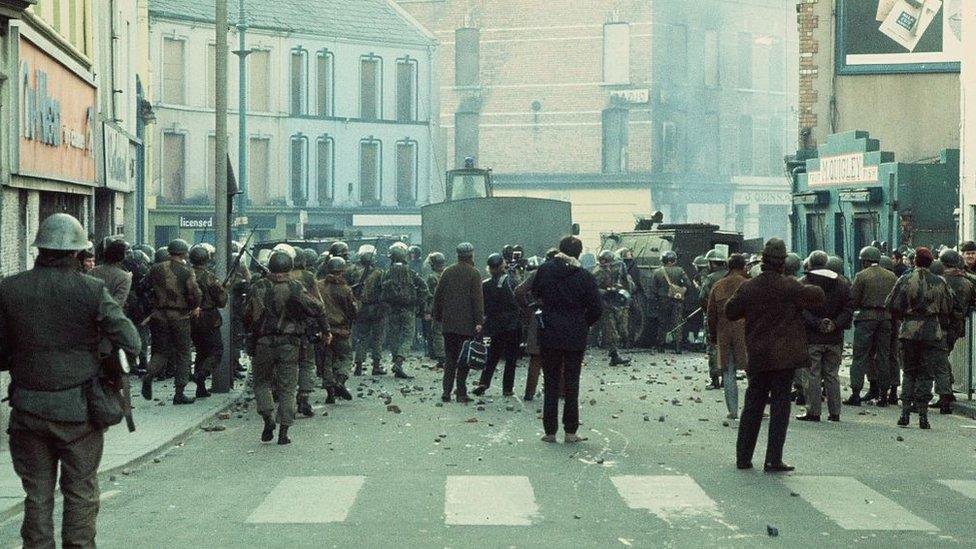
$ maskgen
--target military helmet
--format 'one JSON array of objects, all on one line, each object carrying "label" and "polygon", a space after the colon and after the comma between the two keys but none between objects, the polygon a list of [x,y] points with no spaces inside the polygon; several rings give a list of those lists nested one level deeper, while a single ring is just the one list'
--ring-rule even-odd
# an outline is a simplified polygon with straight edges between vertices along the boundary
[{"label": "military helmet", "polygon": [[474,251],[474,247],[471,243],[467,242],[461,242],[456,248],[456,252],[458,257],[463,258],[469,258],[473,257]]},{"label": "military helmet", "polygon": [[41,249],[69,251],[79,251],[89,249],[92,245],[84,228],[76,218],[66,213],[56,213],[46,218],[40,225],[32,246]]},{"label": "military helmet", "polygon": [[403,246],[397,245],[402,243],[397,243],[389,247],[389,257],[391,261],[396,262],[405,262],[407,259],[407,249]]},{"label": "military helmet", "polygon": [[802,266],[802,260],[798,254],[791,252],[788,253],[785,261],[784,272],[787,276],[795,276],[800,270]]},{"label": "military helmet", "polygon": [[619,249],[615,252],[618,258],[623,259],[625,259],[625,256],[631,254],[631,250],[628,248],[624,247]]},{"label": "military helmet", "polygon": [[661,257],[662,263],[668,263],[677,261],[677,254],[672,250],[667,250]]},{"label": "military helmet", "polygon": [[336,256],[330,258],[327,264],[327,268],[329,273],[333,274],[340,273],[346,270],[346,261],[342,257]]},{"label": "military helmet", "polygon": [[944,275],[946,268],[945,264],[939,259],[934,259],[929,268],[930,272],[936,275],[940,276]]},{"label": "military helmet", "polygon": [[376,252],[375,246],[369,244],[365,244],[360,246],[357,252],[357,256],[360,263],[364,265],[370,264],[374,261]]},{"label": "military helmet", "polygon": [[210,261],[211,255],[208,249],[202,245],[195,245],[190,249],[189,258],[191,264],[197,266],[201,266],[206,264]]},{"label": "military helmet", "polygon": [[502,254],[503,258],[507,260],[512,260],[514,253],[514,245],[505,245],[502,249]]},{"label": "military helmet", "polygon": [[707,252],[704,257],[710,263],[726,263],[727,259],[726,254],[722,250],[716,249],[712,249]]},{"label": "military helmet", "polygon": [[488,267],[493,269],[502,266],[506,260],[502,254],[494,253],[489,255],[486,263]]},{"label": "military helmet", "polygon": [[827,268],[827,264],[829,260],[829,257],[827,253],[821,250],[812,251],[807,259],[808,266],[810,270],[814,270],[822,268]]},{"label": "military helmet", "polygon": [[124,260],[129,249],[129,244],[123,240],[119,239],[115,239],[109,241],[105,247],[104,254],[105,261],[109,263],[117,263]]},{"label": "military helmet", "polygon": [[135,247],[135,249],[143,252],[146,256],[148,258],[152,257],[155,253],[155,249],[153,247],[146,244],[142,244]]},{"label": "military helmet", "polygon": [[318,259],[318,253],[313,249],[309,248],[304,250],[305,261],[306,267],[313,267],[316,263]]},{"label": "military helmet", "polygon": [[839,275],[843,276],[845,269],[843,259],[837,256],[833,255],[829,257],[826,266],[827,269],[833,271]]},{"label": "military helmet", "polygon": [[240,253],[241,249],[241,245],[239,242],[235,241],[231,241],[231,252],[235,254],[236,254]]},{"label": "military helmet", "polygon": [[342,241],[337,241],[332,243],[329,249],[329,255],[333,257],[340,257],[344,258],[348,257],[349,253],[349,247],[347,243]]},{"label": "military helmet", "polygon": [[290,245],[286,243],[280,243],[275,245],[272,251],[280,251],[285,253],[292,259],[294,259],[296,255],[296,250]]},{"label": "military helmet", "polygon": [[168,244],[167,249],[171,256],[176,255],[183,255],[189,253],[189,245],[185,240],[181,239],[174,239]]},{"label": "military helmet", "polygon": [[446,261],[445,257],[442,253],[438,252],[434,252],[429,255],[427,260],[431,267],[436,269],[441,267],[445,265]]},{"label": "military helmet", "polygon": [[883,255],[880,260],[879,263],[880,266],[885,269],[894,272],[894,262],[891,257],[887,256],[888,255]]},{"label": "military helmet", "polygon": [[879,263],[881,259],[881,253],[878,247],[872,246],[867,246],[862,248],[859,254],[859,260],[864,262],[871,263]]},{"label": "military helmet", "polygon": [[614,253],[610,250],[604,250],[599,253],[598,257],[598,261],[611,263],[615,260]]},{"label": "military helmet", "polygon": [[272,253],[268,261],[268,268],[271,273],[288,273],[293,270],[293,259],[288,253],[282,250],[279,250]]},{"label": "military helmet", "polygon": [[700,256],[695,257],[693,261],[693,265],[697,268],[701,269],[707,267],[708,263],[707,259],[702,255],[698,255]]},{"label": "military helmet", "polygon": [[144,253],[141,249],[137,249],[133,251],[133,257],[136,261],[142,265],[147,266],[150,264],[150,260],[149,256]]},{"label": "military helmet", "polygon": [[422,250],[420,246],[415,245],[411,245],[408,250],[410,258],[414,260],[419,260],[422,255]]},{"label": "military helmet", "polygon": [[293,264],[292,266],[293,270],[305,269],[306,265],[306,257],[303,249],[299,248],[295,248],[295,255],[293,258]]},{"label": "military helmet", "polygon": [[951,249],[945,249],[940,255],[939,259],[946,268],[954,268],[962,266],[962,258],[958,251]]},{"label": "military helmet", "polygon": [[154,253],[154,263],[161,263],[170,260],[170,255],[167,247],[159,247]]}]

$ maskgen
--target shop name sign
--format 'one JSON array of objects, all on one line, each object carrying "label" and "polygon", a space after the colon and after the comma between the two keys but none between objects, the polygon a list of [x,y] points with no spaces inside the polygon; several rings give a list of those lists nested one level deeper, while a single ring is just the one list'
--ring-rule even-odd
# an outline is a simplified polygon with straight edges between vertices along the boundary
[{"label": "shop name sign", "polygon": [[865,165],[864,152],[844,155],[820,158],[820,171],[808,172],[808,187],[860,183],[873,183],[878,181],[878,165]]},{"label": "shop name sign", "polygon": [[214,217],[211,215],[181,215],[179,218],[179,227],[182,229],[212,229],[214,226]]},{"label": "shop name sign", "polygon": [[[21,112],[23,123],[23,138],[59,148],[63,145],[91,153],[89,129],[76,130],[62,123],[62,102],[50,95],[48,86],[49,78],[47,73],[39,69],[34,70],[34,78],[32,83],[30,63],[24,61],[21,70],[21,81],[24,91]],[[94,113],[89,106],[85,118],[90,127]]]},{"label": "shop name sign", "polygon": [[650,98],[650,90],[645,88],[646,89],[635,89],[613,90],[610,93],[611,98],[617,99],[625,103],[638,104],[644,104],[649,102]]}]

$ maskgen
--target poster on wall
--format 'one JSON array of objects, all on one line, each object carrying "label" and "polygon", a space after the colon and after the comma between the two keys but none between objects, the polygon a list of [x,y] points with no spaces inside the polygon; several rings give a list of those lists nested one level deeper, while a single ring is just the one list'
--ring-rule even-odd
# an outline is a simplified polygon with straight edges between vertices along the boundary
[{"label": "poster on wall", "polygon": [[961,40],[961,11],[963,0],[838,0],[837,22],[837,74],[907,73],[936,72],[959,72],[962,51]]}]

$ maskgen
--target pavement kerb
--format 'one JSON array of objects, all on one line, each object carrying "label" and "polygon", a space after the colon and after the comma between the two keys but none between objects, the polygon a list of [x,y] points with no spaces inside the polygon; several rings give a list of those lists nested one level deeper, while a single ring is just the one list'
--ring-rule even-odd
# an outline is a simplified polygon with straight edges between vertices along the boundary
[{"label": "pavement kerb", "polygon": [[[105,470],[99,471],[97,475],[100,483],[104,482],[111,476],[120,472],[124,469],[134,468],[145,464],[165,450],[186,440],[204,424],[212,420],[222,413],[234,407],[245,397],[245,390],[243,385],[237,395],[224,406],[216,410],[211,414],[204,416],[197,422],[189,426],[184,430],[177,433],[155,448],[134,457],[130,460],[117,466]],[[14,504],[0,511],[0,523],[6,522],[20,514],[23,510],[23,500],[21,499]],[[111,428],[118,429],[125,429],[124,423]],[[60,497],[60,492],[56,489],[56,497]]]},{"label": "pavement kerb", "polygon": [[[976,400],[972,401],[968,400],[961,400],[957,398],[952,404],[953,413],[976,420]],[[849,375],[839,374],[838,378],[842,385],[843,386],[849,386],[850,382]]]}]

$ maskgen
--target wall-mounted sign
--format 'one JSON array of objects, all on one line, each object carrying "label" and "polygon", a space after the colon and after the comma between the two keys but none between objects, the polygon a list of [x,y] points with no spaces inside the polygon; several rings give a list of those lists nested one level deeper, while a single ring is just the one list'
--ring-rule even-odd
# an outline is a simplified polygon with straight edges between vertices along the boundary
[{"label": "wall-mounted sign", "polygon": [[837,73],[844,74],[933,72],[959,72],[962,53],[962,26],[961,7],[970,0],[837,0]]},{"label": "wall-mounted sign", "polygon": [[109,123],[103,123],[104,174],[106,187],[120,192],[132,192],[135,188],[135,144],[131,142],[127,134]]},{"label": "wall-mounted sign", "polygon": [[839,191],[838,198],[840,202],[857,203],[873,203],[881,201],[881,190],[878,186],[873,188],[851,189]]},{"label": "wall-mounted sign", "polygon": [[865,165],[865,153],[854,153],[821,158],[819,171],[808,172],[808,186],[812,187],[845,184],[845,185],[863,183],[876,183],[878,179],[878,165]]},{"label": "wall-mounted sign", "polygon": [[96,184],[96,169],[93,151],[93,138],[96,96],[95,87],[57,61],[22,35],[19,41],[18,97],[19,101],[19,174],[92,185]]},{"label": "wall-mounted sign", "polygon": [[814,206],[826,205],[829,201],[829,192],[825,191],[817,191],[815,192],[793,194],[793,203],[797,205]]},{"label": "wall-mounted sign", "polygon": [[[247,216],[238,217],[233,220],[233,227],[238,228],[274,229],[277,225],[277,216],[269,214],[251,214]],[[211,214],[184,214],[179,216],[179,227],[182,229],[214,229],[214,216]]]},{"label": "wall-mounted sign", "polygon": [[622,102],[632,104],[645,104],[649,102],[650,98],[650,89],[624,89],[622,90],[610,90],[610,96],[612,99],[616,99]]},{"label": "wall-mounted sign", "polygon": [[194,215],[179,215],[179,227],[182,229],[213,229],[214,225],[214,215]]}]

